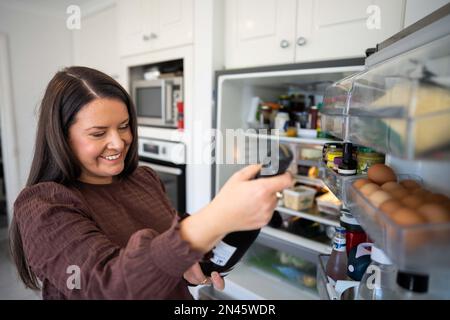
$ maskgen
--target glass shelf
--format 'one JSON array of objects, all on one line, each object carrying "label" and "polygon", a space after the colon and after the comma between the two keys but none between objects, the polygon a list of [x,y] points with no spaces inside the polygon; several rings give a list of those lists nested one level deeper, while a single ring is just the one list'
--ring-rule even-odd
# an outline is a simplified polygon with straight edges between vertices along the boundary
[{"label": "glass shelf", "polygon": [[327,214],[321,213],[316,206],[308,210],[302,211],[298,211],[287,208],[279,206],[274,209],[279,212],[293,216],[297,216],[303,218],[323,224],[333,226],[340,226],[339,217],[335,217]]}]

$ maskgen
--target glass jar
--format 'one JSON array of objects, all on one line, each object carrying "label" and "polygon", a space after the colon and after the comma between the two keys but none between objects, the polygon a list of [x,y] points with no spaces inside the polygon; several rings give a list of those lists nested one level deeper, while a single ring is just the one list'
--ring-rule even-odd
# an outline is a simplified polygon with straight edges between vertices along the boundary
[{"label": "glass jar", "polygon": [[385,161],[385,157],[384,154],[378,153],[373,150],[373,149],[366,147],[360,147],[358,148],[357,157],[357,174],[367,174],[368,169],[373,165],[379,163],[383,163],[383,165]]}]

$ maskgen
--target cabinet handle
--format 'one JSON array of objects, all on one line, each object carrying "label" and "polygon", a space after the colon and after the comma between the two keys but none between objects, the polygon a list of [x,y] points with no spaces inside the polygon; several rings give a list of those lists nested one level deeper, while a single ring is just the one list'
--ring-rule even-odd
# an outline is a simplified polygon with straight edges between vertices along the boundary
[{"label": "cabinet handle", "polygon": [[300,46],[301,46],[305,45],[307,41],[305,37],[299,37],[297,40],[297,45]]},{"label": "cabinet handle", "polygon": [[157,34],[153,33],[149,33],[151,34],[144,34],[142,37],[143,40],[146,41],[152,40],[157,38],[158,37]]},{"label": "cabinet handle", "polygon": [[281,40],[280,45],[280,47],[284,49],[285,48],[289,47],[290,43],[289,45],[289,41],[285,40]]}]

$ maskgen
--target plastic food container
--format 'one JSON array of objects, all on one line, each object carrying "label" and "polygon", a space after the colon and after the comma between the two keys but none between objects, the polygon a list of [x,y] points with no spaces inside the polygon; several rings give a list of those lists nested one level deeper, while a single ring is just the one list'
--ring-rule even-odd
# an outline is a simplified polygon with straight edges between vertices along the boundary
[{"label": "plastic food container", "polygon": [[[346,185],[348,193],[348,201],[347,205],[351,213],[358,221],[370,237],[388,256],[399,269],[404,270],[416,271],[422,273],[426,272],[448,270],[450,263],[450,223],[427,223],[411,225],[410,226],[397,224],[385,213],[373,205],[358,189],[354,187],[352,181],[348,181]],[[410,175],[398,175],[398,180],[413,179],[420,183],[420,178]],[[354,180],[359,179],[356,176]]]},{"label": "plastic food container", "polygon": [[314,197],[316,193],[315,189],[303,186],[299,186],[289,189],[285,189],[283,192],[284,198],[283,196],[284,206],[287,208],[298,211],[308,209],[312,207],[314,202]]}]

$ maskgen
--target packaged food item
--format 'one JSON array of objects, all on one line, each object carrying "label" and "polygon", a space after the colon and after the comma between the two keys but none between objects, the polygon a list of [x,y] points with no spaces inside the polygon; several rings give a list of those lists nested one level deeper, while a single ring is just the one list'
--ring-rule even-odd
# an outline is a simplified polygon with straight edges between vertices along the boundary
[{"label": "packaged food item", "polygon": [[373,150],[373,149],[366,147],[359,147],[357,153],[357,174],[367,174],[369,168],[374,164],[380,163],[384,164],[385,160],[385,158],[384,154],[378,153]]},{"label": "packaged food item", "polygon": [[356,175],[357,169],[357,163],[353,158],[353,147],[352,143],[344,143],[343,146],[343,154],[342,163],[338,165],[338,173],[341,175],[347,176],[352,175]]},{"label": "packaged food item", "polygon": [[281,136],[286,136],[286,123],[290,120],[288,112],[282,109],[280,109],[277,114],[275,118],[274,128],[279,130],[280,137]]},{"label": "packaged food item", "polygon": [[313,188],[302,186],[297,186],[297,187],[286,189],[283,192],[284,195],[283,199],[285,207],[296,211],[308,209],[312,207],[314,201],[314,197],[317,191]]},{"label": "packaged food item", "polygon": [[322,158],[324,163],[326,164],[327,162],[327,155],[329,151],[343,150],[342,149],[342,143],[337,143],[333,142],[331,143],[325,143],[322,150]]},{"label": "packaged food item", "polygon": [[336,150],[330,149],[331,150],[327,151],[327,162],[326,160],[327,167],[337,171],[338,168],[337,163],[334,162],[335,158],[342,158],[343,154],[343,153],[342,149],[334,149]]}]

